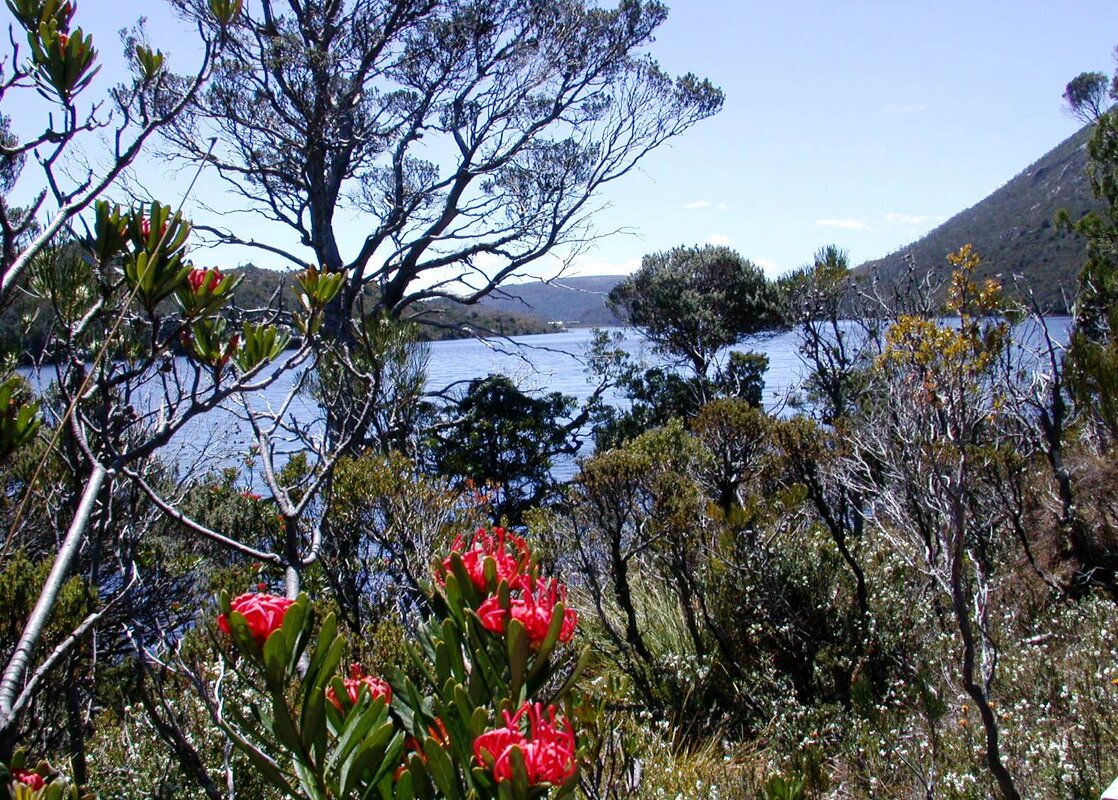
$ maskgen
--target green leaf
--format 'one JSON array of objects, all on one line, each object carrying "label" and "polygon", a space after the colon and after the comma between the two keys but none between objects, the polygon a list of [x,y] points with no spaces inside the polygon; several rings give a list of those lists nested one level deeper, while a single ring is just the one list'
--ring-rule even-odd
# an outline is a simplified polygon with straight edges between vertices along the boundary
[{"label": "green leaf", "polygon": [[[530,649],[526,629],[520,621],[515,619],[510,619],[506,628],[506,645],[510,670],[509,696],[515,706],[527,699],[523,691]],[[537,672],[542,662],[537,655],[537,659],[532,672]]]},{"label": "green leaf", "polygon": [[275,631],[266,639],[263,649],[263,662],[266,681],[269,691],[276,693],[281,693],[285,690],[288,680],[288,666],[290,658],[290,651],[288,641],[281,631]]},{"label": "green leaf", "polygon": [[428,736],[424,741],[423,748],[424,754],[427,758],[428,769],[437,789],[448,798],[455,800],[461,796],[454,767],[448,754],[433,737]]},{"label": "green leaf", "polygon": [[555,704],[570,691],[590,661],[590,648],[588,644],[582,651],[576,664],[562,684],[552,693],[550,698],[545,701],[548,703]]}]

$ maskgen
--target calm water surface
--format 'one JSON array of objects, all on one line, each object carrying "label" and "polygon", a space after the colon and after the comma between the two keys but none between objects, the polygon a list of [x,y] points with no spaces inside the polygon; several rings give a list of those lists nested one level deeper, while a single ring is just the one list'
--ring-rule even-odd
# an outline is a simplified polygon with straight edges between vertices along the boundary
[{"label": "calm water surface", "polygon": [[[511,376],[524,392],[561,392],[583,402],[594,389],[585,369],[587,350],[592,338],[592,329],[576,329],[558,333],[488,340],[468,339],[436,342],[429,345],[428,388],[432,393],[448,387],[460,387],[469,380],[495,373]],[[162,454],[186,470],[203,461],[229,467],[240,463],[252,443],[249,426],[232,410],[208,413],[190,424]],[[745,341],[734,349],[760,351],[770,358],[765,380],[764,401],[769,412],[783,413],[788,396],[800,385],[804,370],[797,351],[797,334],[792,331]],[[296,375],[288,373],[252,399],[253,404],[278,407],[287,396]],[[659,361],[646,341],[631,329],[614,329],[622,334],[621,347],[651,363]],[[312,399],[303,396],[292,405],[294,416],[308,424],[318,416]],[[555,466],[556,477],[567,478],[574,474],[576,468],[573,459]],[[1062,339],[1069,323],[1065,318],[1052,321],[1054,332]],[[625,399],[616,394],[606,396],[606,401],[621,405]]]}]

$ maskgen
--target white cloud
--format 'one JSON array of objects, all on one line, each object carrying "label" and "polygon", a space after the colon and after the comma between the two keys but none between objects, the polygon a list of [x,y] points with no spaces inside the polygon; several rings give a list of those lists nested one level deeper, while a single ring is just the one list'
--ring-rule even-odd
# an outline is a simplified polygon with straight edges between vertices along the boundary
[{"label": "white cloud", "polygon": [[927,105],[920,103],[909,103],[905,104],[892,104],[885,106],[886,113],[895,114],[908,114],[919,113],[927,110]]},{"label": "white cloud", "polygon": [[870,230],[870,226],[867,221],[859,219],[847,218],[843,219],[831,218],[816,219],[814,225],[820,226],[841,228],[851,230],[858,230],[865,231]]},{"label": "white cloud", "polygon": [[733,244],[733,240],[729,237],[718,233],[712,233],[707,237],[706,241],[708,244],[720,246],[729,246]]},{"label": "white cloud", "polygon": [[619,261],[612,261],[585,254],[581,254],[568,261],[562,273],[565,276],[617,275],[630,274],[640,267],[641,258],[632,258]]},{"label": "white cloud", "polygon": [[781,269],[778,263],[769,259],[763,258],[752,258],[751,261],[762,268],[764,272],[771,276],[778,274],[781,270]]},{"label": "white cloud", "polygon": [[885,215],[884,219],[888,222],[897,222],[907,224],[917,224],[930,220],[930,215],[913,215],[894,212],[890,212]]},{"label": "white cloud", "polygon": [[725,203],[715,203],[705,200],[698,200],[683,204],[679,207],[682,209],[686,209],[690,210],[712,208],[723,211],[729,210],[729,206]]}]

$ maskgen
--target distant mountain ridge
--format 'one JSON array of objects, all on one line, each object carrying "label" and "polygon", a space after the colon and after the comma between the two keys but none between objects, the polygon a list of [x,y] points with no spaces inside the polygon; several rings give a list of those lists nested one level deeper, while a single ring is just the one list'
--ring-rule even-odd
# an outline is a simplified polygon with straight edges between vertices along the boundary
[{"label": "distant mountain ridge", "polygon": [[1063,313],[1074,295],[1077,275],[1085,256],[1085,240],[1072,232],[1055,228],[1054,217],[1059,209],[1065,208],[1074,220],[1101,206],[1094,198],[1087,175],[1087,144],[1093,134],[1093,126],[1087,126],[1074,134],[980,202],[954,216],[917,241],[889,255],[860,265],[855,271],[864,277],[876,272],[878,279],[888,282],[905,269],[905,256],[911,256],[919,272],[929,271],[942,278],[951,270],[945,255],[970,242],[983,259],[978,277],[997,277],[1011,294],[1021,296],[1025,287],[1014,287],[1014,275],[1019,277],[1043,309]]},{"label": "distant mountain ridge", "polygon": [[558,322],[565,326],[616,326],[624,323],[605,306],[606,297],[611,289],[626,276],[621,275],[558,278],[551,281],[537,281],[503,286],[481,301],[481,305],[501,312],[531,315],[548,322]]}]

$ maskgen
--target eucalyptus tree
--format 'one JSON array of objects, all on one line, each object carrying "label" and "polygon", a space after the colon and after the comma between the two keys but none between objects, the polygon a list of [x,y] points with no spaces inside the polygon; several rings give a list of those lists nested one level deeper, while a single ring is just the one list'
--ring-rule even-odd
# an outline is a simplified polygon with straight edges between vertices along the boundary
[{"label": "eucalyptus tree", "polygon": [[[643,50],[668,12],[657,0],[622,0],[616,8],[602,9],[581,0],[476,2],[472,0],[260,0],[229,27],[230,44],[208,91],[191,99],[188,112],[166,133],[177,157],[216,168],[242,209],[289,228],[299,243],[290,247],[213,224],[206,229],[215,241],[261,249],[302,268],[312,265],[348,278],[323,331],[343,338],[367,288],[374,287],[377,305],[393,314],[420,300],[439,297],[474,303],[512,274],[557,248],[576,248],[587,241],[597,192],[632,169],[651,151],[720,109],[722,92],[691,74],[672,79]],[[170,0],[181,14],[212,31],[205,0]],[[204,145],[212,135],[219,139],[212,153]]]},{"label": "eucalyptus tree", "polygon": [[784,317],[779,294],[758,266],[727,247],[726,246],[681,247],[645,256],[640,269],[613,288],[608,299],[609,306],[630,324],[638,328],[662,353],[687,365],[700,389],[699,404],[709,399],[709,374],[719,351],[743,341],[747,336],[782,326]]}]

